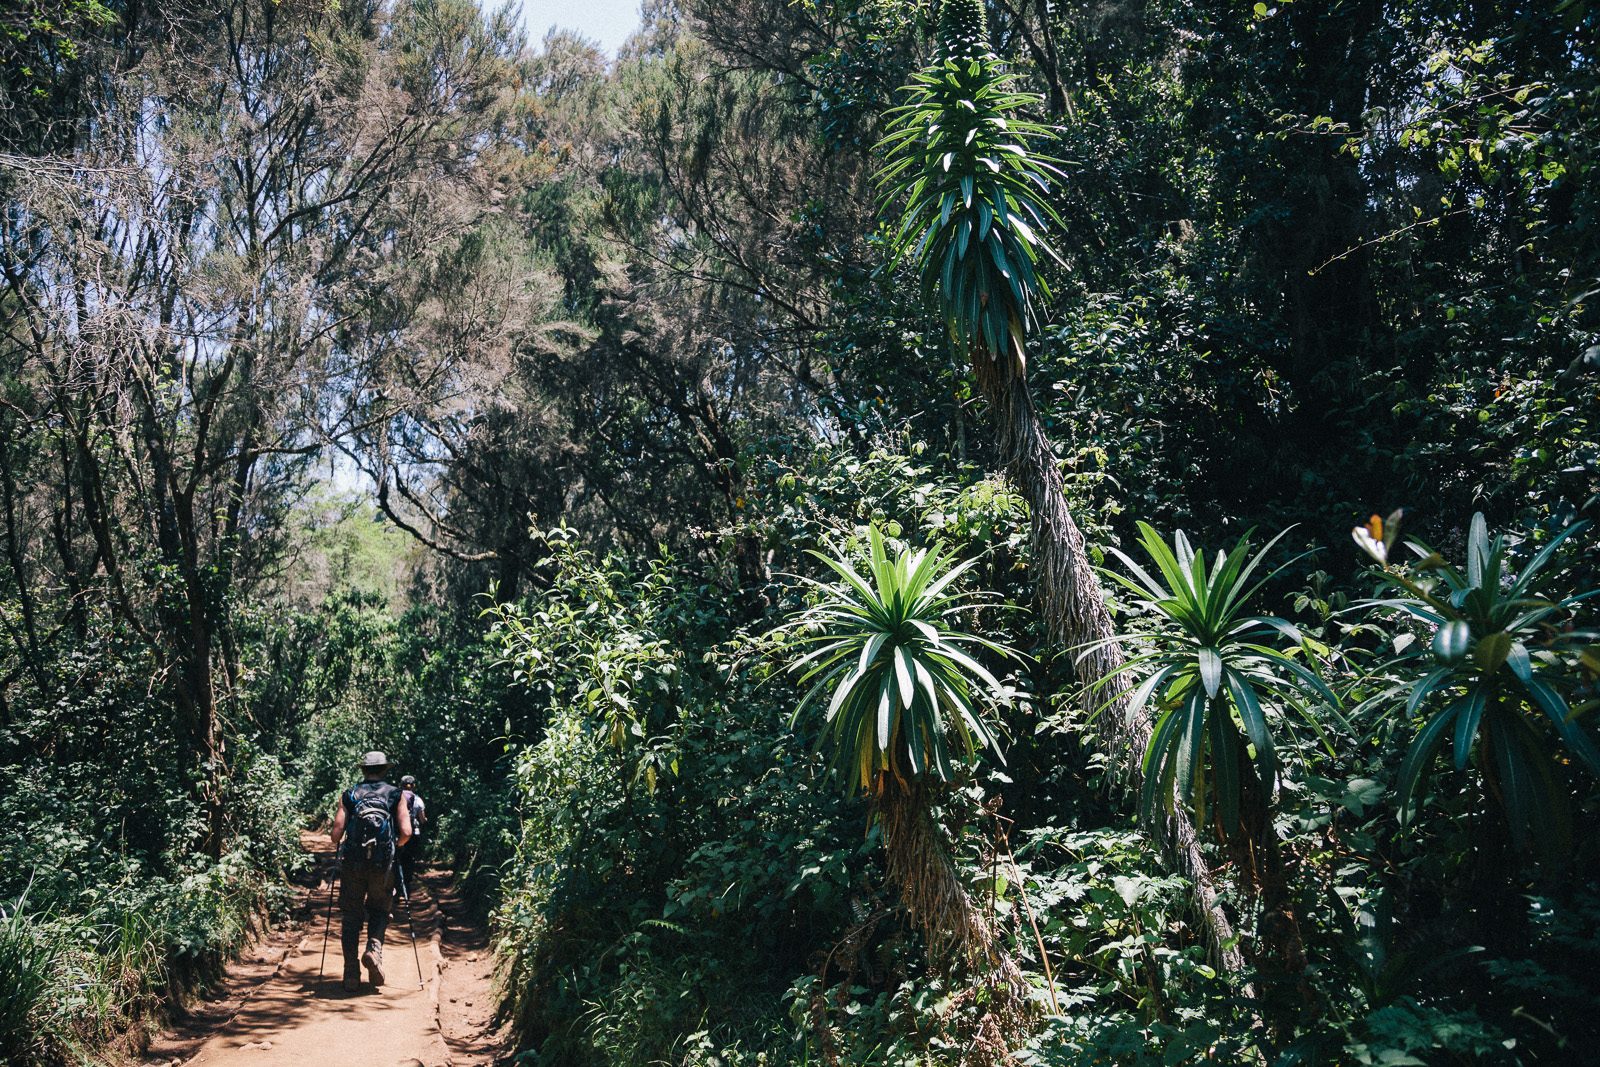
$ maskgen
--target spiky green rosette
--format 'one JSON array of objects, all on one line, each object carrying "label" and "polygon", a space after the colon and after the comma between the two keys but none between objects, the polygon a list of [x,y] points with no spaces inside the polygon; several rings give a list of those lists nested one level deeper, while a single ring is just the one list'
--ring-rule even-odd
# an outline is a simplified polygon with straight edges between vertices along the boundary
[{"label": "spiky green rosette", "polygon": [[[820,603],[788,624],[801,632],[796,643],[817,646],[790,667],[812,685],[794,713],[794,721],[811,709],[826,706],[817,745],[832,747],[834,770],[849,792],[880,794],[894,782],[923,778],[950,781],[984,749],[1001,755],[999,736],[985,718],[984,692],[1001,693],[999,681],[972,656],[984,651],[1008,658],[1014,654],[992,641],[951,628],[955,613],[979,602],[970,595],[949,591],[974,561],[961,562],[940,543],[921,550],[900,549],[891,557],[877,525],[870,528],[870,565],[862,575],[845,559],[810,553],[838,575],[839,582],[827,584],[806,579],[824,595]],[[950,736],[959,737],[965,752],[951,752]]]},{"label": "spiky green rosette", "polygon": [[1023,336],[1037,325],[1036,303],[1050,294],[1036,269],[1040,253],[1056,255],[1042,237],[1048,221],[1062,221],[1044,197],[1053,178],[1064,177],[1055,159],[1030,153],[1026,140],[1050,135],[1049,127],[1012,118],[1019,109],[1040,103],[1038,96],[1014,90],[1015,79],[987,49],[983,0],[946,0],[940,19],[941,44],[949,56],[921,71],[905,89],[909,102],[888,112],[888,131],[879,146],[886,160],[877,177],[882,207],[903,200],[905,207],[890,250],[893,260],[911,259],[920,274],[925,300],[938,306],[956,344],[967,349],[984,348],[992,360],[1008,354],[1021,361]]},{"label": "spiky green rosette", "polygon": [[941,7],[938,27],[941,55],[944,59],[965,60],[981,59],[990,55],[985,4],[982,0],[947,0]]}]

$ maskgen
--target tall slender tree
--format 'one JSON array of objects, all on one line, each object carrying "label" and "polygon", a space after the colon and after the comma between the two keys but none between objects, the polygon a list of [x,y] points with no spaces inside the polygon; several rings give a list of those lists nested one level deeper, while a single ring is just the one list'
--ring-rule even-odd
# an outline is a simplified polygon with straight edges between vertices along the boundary
[{"label": "tall slender tree", "polygon": [[[341,10],[239,0],[185,11],[169,41],[153,44],[136,68],[107,80],[89,134],[67,154],[31,158],[0,225],[0,366],[17,382],[6,402],[20,442],[26,433],[59,446],[71,476],[59,499],[76,503],[106,602],[125,628],[161,651],[157,679],[166,686],[198,767],[196,797],[212,854],[224,847],[229,703],[241,671],[231,612],[250,569],[272,558],[284,500],[312,455],[391,413],[399,381],[426,376],[448,361],[421,326],[436,302],[418,278],[488,212],[483,155],[465,156],[459,147],[486,135],[509,107],[508,60],[519,40],[508,17],[485,21],[468,1]],[[62,574],[75,574],[72,521],[64,508],[57,542]],[[14,478],[0,495],[12,547],[17,526]],[[19,584],[27,570],[20,550],[5,552]],[[30,640],[29,657],[39,663],[42,641]]]},{"label": "tall slender tree", "polygon": [[[1118,671],[1124,661],[1081,531],[1068,510],[1058,461],[1041,425],[1026,375],[1026,337],[1038,328],[1038,306],[1051,295],[1039,268],[1042,255],[1054,256],[1043,234],[1060,220],[1046,198],[1052,183],[1065,177],[1054,160],[1032,152],[1028,142],[1051,131],[1018,115],[1041,100],[1017,89],[1017,79],[990,50],[984,0],[944,0],[939,19],[939,58],[907,86],[908,102],[889,113],[889,127],[880,147],[887,158],[878,178],[883,211],[903,202],[893,244],[894,259],[911,264],[920,275],[925,299],[939,310],[954,345],[969,356],[975,377],[991,411],[998,455],[1005,458],[1007,475],[1030,505],[1030,545],[1040,604],[1051,638],[1069,648],[1086,650],[1076,659],[1088,706],[1090,685]],[[1190,878],[1214,949],[1231,970],[1243,967],[1237,951],[1227,946],[1233,930],[1219,908],[1191,820],[1175,808],[1161,817],[1158,831],[1170,859]],[[1123,749],[1125,780],[1134,782],[1151,734],[1150,721],[1119,694],[1105,713],[1113,744]]]}]

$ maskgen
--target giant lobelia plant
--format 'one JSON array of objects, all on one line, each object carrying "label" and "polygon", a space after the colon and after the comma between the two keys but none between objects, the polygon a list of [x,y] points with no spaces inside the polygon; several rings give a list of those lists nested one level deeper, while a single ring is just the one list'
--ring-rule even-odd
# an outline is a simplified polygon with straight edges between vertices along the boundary
[{"label": "giant lobelia plant", "polygon": [[[1008,458],[1006,473],[1030,506],[1030,544],[1041,613],[1053,639],[1066,647],[1090,649],[1077,663],[1079,676],[1090,684],[1117,674],[1123,657],[1082,534],[1067,508],[1059,465],[1038,417],[1026,377],[1026,339],[1039,325],[1039,308],[1050,292],[1039,268],[1054,254],[1046,240],[1048,225],[1062,223],[1046,197],[1063,175],[1059,161],[1035,152],[1030,144],[1053,131],[1023,117],[1040,99],[1024,91],[989,48],[984,0],[945,0],[940,9],[939,58],[905,87],[906,103],[888,112],[888,129],[879,147],[886,160],[878,176],[881,210],[887,214],[899,203],[891,257],[917,271],[925,300],[939,310],[953,344],[968,358],[991,411],[998,455]],[[1227,918],[1217,906],[1209,872],[1186,814],[1173,810],[1155,828],[1170,858],[1191,878],[1213,949],[1230,970],[1240,966]],[[1142,752],[1150,737],[1150,721],[1114,694],[1104,721],[1115,749]],[[1135,766],[1124,768],[1126,779],[1137,775]]]},{"label": "giant lobelia plant", "polygon": [[800,647],[814,646],[787,668],[809,687],[790,720],[795,725],[812,710],[822,712],[817,745],[828,752],[834,772],[849,793],[869,796],[879,820],[891,877],[900,887],[907,910],[924,931],[932,954],[997,969],[1008,981],[1016,979],[1015,968],[997,945],[988,922],[971,901],[932,811],[943,789],[987,751],[1002,759],[998,734],[987,718],[989,706],[1010,700],[1000,682],[976,657],[986,652],[1006,659],[1016,654],[992,640],[956,629],[951,619],[977,605],[977,595],[957,591],[956,582],[977,560],[959,561],[941,545],[916,550],[900,548],[891,555],[876,525],[871,528],[867,574],[860,574],[846,558],[810,553],[835,572],[837,582],[806,580],[820,594],[817,603],[784,626]]},{"label": "giant lobelia plant", "polygon": [[1105,572],[1133,592],[1148,615],[1143,649],[1101,682],[1102,689],[1116,685],[1117,674],[1141,677],[1127,702],[1134,713],[1154,705],[1158,717],[1143,759],[1141,811],[1149,821],[1173,804],[1186,803],[1200,826],[1210,827],[1227,848],[1244,889],[1261,903],[1251,957],[1261,981],[1257,985],[1276,1042],[1288,1042],[1307,998],[1306,959],[1289,872],[1271,813],[1279,775],[1279,740],[1292,720],[1301,721],[1312,735],[1325,736],[1318,716],[1338,714],[1339,699],[1311,669],[1268,642],[1285,637],[1301,645],[1300,631],[1285,619],[1248,613],[1255,593],[1293,560],[1262,576],[1257,573],[1282,533],[1254,551],[1247,534],[1209,564],[1179,530],[1169,546],[1150,525],[1139,522],[1140,542],[1160,575],[1155,577],[1118,549],[1111,550],[1133,576]]},{"label": "giant lobelia plant", "polygon": [[1029,140],[1050,136],[1050,128],[1020,118],[1019,111],[1039,99],[1016,88],[1016,80],[989,51],[982,3],[945,2],[940,34],[945,59],[915,75],[905,104],[888,112],[889,128],[879,147],[887,159],[877,178],[885,203],[905,200],[892,246],[894,257],[911,261],[919,272],[925,302],[938,308],[956,346],[972,353],[979,377],[1014,378],[1024,368],[1026,335],[1038,327],[1037,301],[1049,298],[1049,288],[1037,269],[1042,256],[1056,256],[1042,236],[1050,223],[1060,224],[1059,216],[1043,195],[1063,173],[1054,159],[1029,151]]},{"label": "giant lobelia plant", "polygon": [[1366,607],[1397,609],[1435,628],[1430,645],[1417,644],[1398,666],[1411,668],[1412,678],[1369,701],[1396,703],[1404,720],[1418,724],[1398,773],[1396,793],[1402,822],[1415,817],[1439,750],[1449,743],[1456,771],[1474,770],[1485,799],[1498,811],[1518,849],[1532,837],[1552,852],[1564,851],[1570,831],[1565,766],[1569,761],[1600,778],[1600,749],[1578,718],[1596,702],[1579,698],[1589,665],[1600,666],[1595,630],[1573,626],[1580,605],[1600,591],[1556,598],[1544,590],[1551,578],[1545,572],[1561,545],[1589,525],[1581,522],[1558,533],[1518,570],[1512,568],[1504,536],[1490,536],[1482,513],[1474,515],[1468,531],[1466,569],[1458,569],[1422,541],[1405,542],[1418,559],[1408,568],[1389,557],[1398,536],[1398,514],[1385,522],[1377,518],[1352,532],[1357,543],[1381,565],[1376,574],[1393,595],[1364,602]]}]

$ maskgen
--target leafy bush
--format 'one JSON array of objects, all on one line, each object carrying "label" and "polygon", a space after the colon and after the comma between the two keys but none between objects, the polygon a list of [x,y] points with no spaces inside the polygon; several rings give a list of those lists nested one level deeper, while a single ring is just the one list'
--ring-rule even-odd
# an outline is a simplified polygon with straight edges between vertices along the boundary
[{"label": "leafy bush", "polygon": [[776,1053],[791,1045],[788,1029],[772,1022],[783,991],[815,945],[814,929],[834,930],[847,921],[857,876],[851,861],[872,848],[860,842],[862,825],[827,779],[825,766],[786,728],[789,709],[745,669],[755,648],[726,640],[712,591],[676,581],[664,560],[639,575],[575,550],[559,549],[559,569],[550,591],[527,604],[496,611],[497,634],[521,683],[547,709],[540,734],[516,758],[516,805],[521,814],[516,853],[506,867],[495,922],[509,1011],[523,1040],[540,1048],[540,1063],[641,1064],[712,1047]]}]

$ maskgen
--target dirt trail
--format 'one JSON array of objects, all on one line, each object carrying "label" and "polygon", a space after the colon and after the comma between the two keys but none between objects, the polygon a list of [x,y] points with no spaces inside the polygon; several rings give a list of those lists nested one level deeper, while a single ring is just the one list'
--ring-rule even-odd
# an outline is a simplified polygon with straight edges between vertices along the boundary
[{"label": "dirt trail", "polygon": [[229,973],[211,998],[178,1015],[172,1028],[154,1041],[139,1063],[176,1067],[488,1067],[505,1054],[503,1038],[492,1029],[491,963],[486,936],[450,888],[450,872],[425,870],[411,896],[416,935],[415,957],[404,904],[398,903],[384,943],[386,985],[376,989],[364,981],[359,992],[344,992],[338,914],[333,916],[325,963],[319,970],[334,862],[325,836],[305,834],[301,844],[316,856],[315,871],[301,880],[295,923],[264,937]]}]

